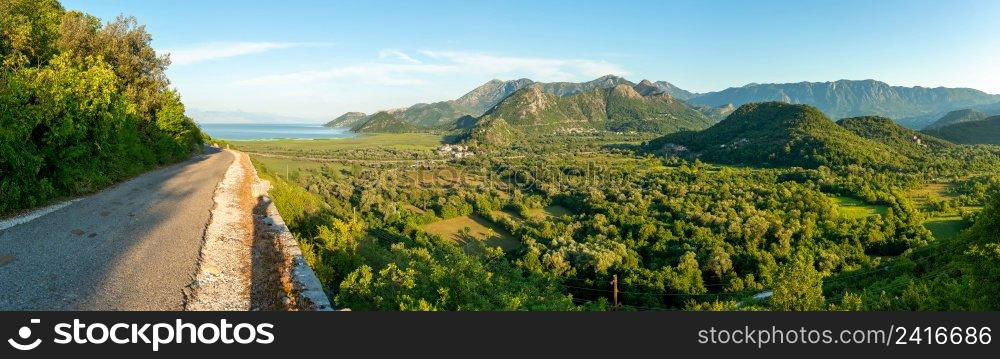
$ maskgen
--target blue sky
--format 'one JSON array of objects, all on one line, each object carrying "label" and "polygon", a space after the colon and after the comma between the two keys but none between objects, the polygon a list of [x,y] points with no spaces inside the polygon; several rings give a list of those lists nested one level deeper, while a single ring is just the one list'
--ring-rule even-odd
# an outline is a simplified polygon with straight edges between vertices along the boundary
[{"label": "blue sky", "polygon": [[754,83],[878,79],[894,85],[969,87],[1000,94],[1000,27],[996,26],[1000,1],[926,1],[914,0],[818,1],[413,1],[62,0],[66,9],[81,10],[109,20],[120,14],[136,16],[153,35],[156,49],[173,54],[169,75],[190,109],[257,112],[321,120],[349,111],[371,111],[455,98],[490,79],[529,78],[540,81],[586,81],[611,72],[633,80],[664,80],[695,93]]}]

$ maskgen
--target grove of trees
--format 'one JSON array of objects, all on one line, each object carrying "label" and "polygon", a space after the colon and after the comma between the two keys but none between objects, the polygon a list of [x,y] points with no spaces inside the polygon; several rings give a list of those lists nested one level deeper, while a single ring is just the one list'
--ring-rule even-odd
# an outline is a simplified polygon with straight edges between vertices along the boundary
[{"label": "grove of trees", "polygon": [[57,0],[2,0],[0,4],[0,215],[40,205],[57,198],[91,192],[160,165],[184,159],[203,144],[202,134],[194,122],[186,116],[179,94],[171,89],[164,71],[169,64],[169,57],[157,54],[150,45],[151,35],[133,18],[121,17],[106,23],[88,14],[64,10]]}]

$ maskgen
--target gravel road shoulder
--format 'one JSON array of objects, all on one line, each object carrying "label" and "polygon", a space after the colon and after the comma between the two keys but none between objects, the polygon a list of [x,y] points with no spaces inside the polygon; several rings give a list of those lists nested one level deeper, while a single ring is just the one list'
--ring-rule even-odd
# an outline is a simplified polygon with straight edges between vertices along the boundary
[{"label": "gravel road shoulder", "polygon": [[255,204],[252,189],[253,176],[250,172],[253,168],[246,155],[235,151],[227,150],[237,158],[232,163],[215,191],[214,198],[215,205],[211,212],[211,219],[205,231],[204,241],[200,254],[197,273],[194,280],[186,293],[185,310],[198,311],[245,311],[251,309],[251,299],[250,294],[253,226],[252,211]]}]

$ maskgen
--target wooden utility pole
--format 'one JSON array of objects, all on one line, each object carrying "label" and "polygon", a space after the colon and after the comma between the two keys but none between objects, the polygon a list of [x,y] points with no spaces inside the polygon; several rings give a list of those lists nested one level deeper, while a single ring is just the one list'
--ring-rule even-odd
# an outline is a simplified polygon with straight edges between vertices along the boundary
[{"label": "wooden utility pole", "polygon": [[616,311],[620,306],[620,304],[618,300],[618,280],[617,275],[613,275],[613,279],[612,279],[611,283],[613,287],[613,307]]}]

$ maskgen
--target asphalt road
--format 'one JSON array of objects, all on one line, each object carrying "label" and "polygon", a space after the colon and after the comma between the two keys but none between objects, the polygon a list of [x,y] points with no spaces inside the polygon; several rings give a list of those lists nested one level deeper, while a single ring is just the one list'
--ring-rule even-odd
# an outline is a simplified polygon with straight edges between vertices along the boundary
[{"label": "asphalt road", "polygon": [[214,191],[234,158],[231,153],[210,148],[205,155],[147,173],[26,223],[0,231],[0,310],[182,310],[184,298],[183,291],[192,281],[213,202]]}]

